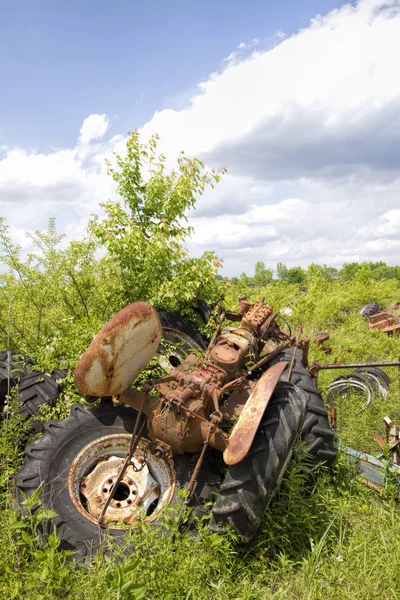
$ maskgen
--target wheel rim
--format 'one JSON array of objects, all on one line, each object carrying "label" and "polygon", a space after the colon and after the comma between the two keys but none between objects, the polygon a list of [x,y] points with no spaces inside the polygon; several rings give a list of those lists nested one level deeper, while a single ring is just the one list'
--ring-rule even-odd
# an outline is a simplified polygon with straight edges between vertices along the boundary
[{"label": "wheel rim", "polygon": [[[161,446],[155,447],[149,440],[142,438],[106,512],[104,522],[110,529],[122,529],[124,524],[133,525],[139,519],[149,522],[155,520],[163,509],[172,501],[175,489],[175,473],[172,461]],[[131,436],[127,434],[114,434],[95,439],[89,443],[78,453],[70,467],[68,477],[69,493],[77,510],[86,518],[96,524],[106,501],[121,469],[128,451]]]},{"label": "wheel rim", "polygon": [[202,352],[203,350],[200,344],[193,339],[193,338],[179,330],[173,328],[163,327],[162,334],[162,338],[157,355],[159,364],[166,372],[170,372],[184,361],[188,355],[196,351]]}]

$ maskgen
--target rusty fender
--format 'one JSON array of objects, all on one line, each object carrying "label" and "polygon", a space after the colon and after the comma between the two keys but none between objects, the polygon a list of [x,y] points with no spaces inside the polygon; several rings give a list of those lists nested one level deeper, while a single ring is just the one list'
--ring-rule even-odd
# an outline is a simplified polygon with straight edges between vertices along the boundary
[{"label": "rusty fender", "polygon": [[275,388],[283,372],[287,368],[288,362],[279,362],[273,366],[260,378],[247,401],[230,435],[228,445],[223,454],[224,462],[228,465],[234,465],[243,460],[249,451],[260,423],[263,415]]},{"label": "rusty fender", "polygon": [[81,394],[92,399],[96,397],[118,395],[131,385],[137,376],[145,367],[157,349],[162,333],[162,327],[157,313],[154,308],[144,302],[135,302],[122,309],[108,321],[89,346],[81,358],[75,370],[75,382]]}]

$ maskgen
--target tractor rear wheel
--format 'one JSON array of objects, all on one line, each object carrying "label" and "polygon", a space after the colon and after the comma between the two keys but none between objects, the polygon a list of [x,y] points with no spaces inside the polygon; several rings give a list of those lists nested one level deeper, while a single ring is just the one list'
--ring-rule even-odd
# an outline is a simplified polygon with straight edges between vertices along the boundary
[{"label": "tractor rear wheel", "polygon": [[[301,438],[311,463],[315,465],[323,463],[330,467],[335,460],[336,454],[334,444],[334,433],[331,428],[329,422],[328,414],[321,395],[316,386],[310,374],[305,368],[302,363],[302,354],[301,350],[297,349],[292,371],[291,382],[299,388],[307,392],[309,399],[306,418],[302,427],[301,434]],[[269,364],[271,365],[279,361],[286,361],[290,363],[293,357],[294,348],[290,348],[283,351]],[[281,379],[284,381],[287,377],[287,370],[283,372]]]},{"label": "tractor rear wheel", "polygon": [[280,382],[276,388],[271,398],[248,455],[238,464],[228,467],[225,477],[212,510],[211,529],[222,533],[231,525],[243,542],[248,542],[255,536],[266,509],[279,486],[281,480],[291,457],[293,447],[299,435],[306,414],[308,398],[307,394],[290,383]]},{"label": "tractor rear wheel", "polygon": [[[40,500],[45,507],[58,514],[42,526],[44,534],[50,534],[55,524],[62,549],[76,551],[75,559],[79,561],[96,551],[102,543],[106,547],[110,538],[122,539],[126,528],[120,526],[121,522],[134,526],[135,519],[140,515],[150,522],[157,519],[161,510],[167,505],[175,501],[175,490],[180,487],[186,487],[190,477],[188,456],[178,457],[173,461],[159,449],[152,451],[148,438],[141,438],[134,459],[138,472],[132,466],[128,468],[106,513],[106,528],[100,527],[97,521],[105,501],[125,459],[137,414],[131,407],[115,407],[105,401],[97,406],[87,409],[80,405],[73,405],[70,416],[65,419],[48,421],[44,427],[44,435],[27,446],[24,464],[15,477],[15,496],[17,504],[21,507],[25,496],[30,496],[40,487]],[[147,461],[142,469],[144,455]]]}]

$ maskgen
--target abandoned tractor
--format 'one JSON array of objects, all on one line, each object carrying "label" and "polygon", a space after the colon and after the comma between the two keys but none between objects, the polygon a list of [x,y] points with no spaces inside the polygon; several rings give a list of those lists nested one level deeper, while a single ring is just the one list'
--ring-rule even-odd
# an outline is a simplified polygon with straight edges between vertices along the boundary
[{"label": "abandoned tractor", "polygon": [[[333,435],[322,399],[303,363],[304,359],[299,341],[279,326],[279,315],[262,300],[253,305],[241,298],[238,313],[220,311],[218,323],[206,350],[190,354],[173,353],[169,372],[159,379],[143,381],[136,389],[132,384],[156,352],[160,342],[162,330],[157,312],[145,302],[132,303],[118,313],[105,325],[81,358],[75,372],[75,381],[80,392],[89,402],[103,398],[95,407],[73,406],[69,418],[47,422],[43,436],[27,446],[23,468],[16,474],[16,498],[19,503],[25,495],[31,496],[39,487],[42,504],[58,513],[53,519],[64,548],[76,550],[79,558],[93,551],[107,534],[120,537],[140,519],[150,523],[156,521],[165,507],[171,504],[190,505],[197,516],[205,514],[212,499],[209,528],[223,532],[231,525],[244,543],[253,537],[288,464],[294,447],[300,442],[309,455],[308,466],[323,462],[330,466],[334,459]],[[226,320],[237,322],[237,327],[223,325]],[[179,491],[186,490],[185,501]]]}]

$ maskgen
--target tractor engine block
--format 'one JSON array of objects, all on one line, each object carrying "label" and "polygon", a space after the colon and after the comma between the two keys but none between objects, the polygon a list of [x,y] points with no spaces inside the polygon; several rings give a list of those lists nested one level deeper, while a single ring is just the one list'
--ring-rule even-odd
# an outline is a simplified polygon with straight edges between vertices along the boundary
[{"label": "tractor engine block", "polygon": [[[185,452],[199,452],[207,438],[211,446],[223,451],[228,437],[218,426],[224,420],[231,425],[234,417],[229,412],[229,407],[233,408],[244,405],[251,392],[252,387],[251,382],[242,383],[239,395],[237,390],[235,403],[223,403],[230,391],[229,384],[235,380],[243,378],[247,362],[257,360],[270,331],[277,327],[274,321],[276,314],[262,299],[254,305],[242,302],[240,312],[230,314],[233,318],[240,319],[239,327],[225,329],[211,341],[209,348],[199,357],[191,355],[167,376],[154,382],[153,389],[158,392],[158,396],[148,395],[142,411],[146,414],[149,434],[153,440],[159,440],[169,445],[174,454],[181,454]],[[120,401],[139,407],[143,393],[131,389],[120,395]]]}]

